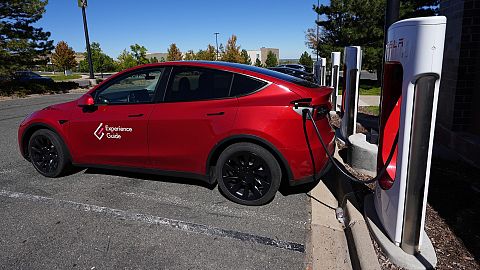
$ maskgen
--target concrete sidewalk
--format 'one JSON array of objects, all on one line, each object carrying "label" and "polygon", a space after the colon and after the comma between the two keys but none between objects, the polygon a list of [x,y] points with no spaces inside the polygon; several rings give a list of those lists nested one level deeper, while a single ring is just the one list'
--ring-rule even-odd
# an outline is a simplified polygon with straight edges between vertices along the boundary
[{"label": "concrete sidewalk", "polygon": [[312,210],[311,232],[312,232],[311,244],[312,248],[312,265],[313,269],[352,269],[346,236],[345,235],[343,224],[336,219],[335,208],[339,205],[335,197],[326,186],[322,180],[310,193]]},{"label": "concrete sidewalk", "polygon": [[[359,106],[379,106],[380,102],[380,96],[364,95],[360,95],[359,98]],[[340,108],[342,103],[342,95],[339,95],[337,101],[337,108]]]},{"label": "concrete sidewalk", "polygon": [[[314,189],[310,191],[312,217],[311,226],[311,245],[312,269],[364,269],[381,270],[364,217],[360,211],[354,194],[359,191],[354,191],[349,180],[339,173],[335,167],[332,167],[328,173],[324,176]],[[336,210],[340,206],[344,213],[342,222],[337,219]],[[339,156],[337,148],[334,156],[342,165],[342,158]]]}]

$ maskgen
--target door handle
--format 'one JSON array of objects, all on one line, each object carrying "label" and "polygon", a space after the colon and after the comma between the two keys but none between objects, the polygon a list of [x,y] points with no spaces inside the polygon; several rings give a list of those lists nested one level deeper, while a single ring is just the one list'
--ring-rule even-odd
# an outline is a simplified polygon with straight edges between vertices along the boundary
[{"label": "door handle", "polygon": [[141,117],[145,114],[131,114],[133,115],[128,115],[128,117]]},{"label": "door handle", "polygon": [[214,113],[207,113],[207,116],[215,116],[224,115],[224,112],[218,112]]}]

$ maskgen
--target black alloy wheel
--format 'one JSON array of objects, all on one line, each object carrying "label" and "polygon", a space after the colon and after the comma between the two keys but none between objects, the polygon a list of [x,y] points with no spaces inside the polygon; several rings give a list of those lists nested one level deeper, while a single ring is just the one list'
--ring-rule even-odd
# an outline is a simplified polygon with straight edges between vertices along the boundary
[{"label": "black alloy wheel", "polygon": [[229,157],[229,159],[224,163],[222,171],[222,177],[229,192],[238,198],[244,200],[257,200],[264,196],[267,193],[271,186],[272,178],[271,172],[266,163],[262,158],[251,152],[237,152]]},{"label": "black alloy wheel", "polygon": [[249,143],[237,143],[226,148],[219,158],[216,170],[219,187],[226,197],[235,202],[247,205],[261,205],[270,201],[274,196],[279,187],[281,180],[281,169],[278,163],[272,154],[265,149],[255,144]]},{"label": "black alloy wheel", "polygon": [[28,146],[29,158],[36,170],[46,177],[57,177],[64,173],[69,162],[68,156],[62,141],[53,131],[42,129],[33,133],[30,138]]},{"label": "black alloy wheel", "polygon": [[50,174],[58,169],[59,162],[59,158],[57,149],[50,139],[44,135],[39,135],[34,137],[30,146],[32,155],[31,154],[31,159],[37,169],[46,174]]}]

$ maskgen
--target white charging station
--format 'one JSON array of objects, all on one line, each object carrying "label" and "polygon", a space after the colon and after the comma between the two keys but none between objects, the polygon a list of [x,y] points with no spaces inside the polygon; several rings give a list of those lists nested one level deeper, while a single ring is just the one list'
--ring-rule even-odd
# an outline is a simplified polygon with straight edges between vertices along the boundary
[{"label": "white charging station", "polygon": [[320,58],[319,60],[315,62],[314,67],[314,75],[319,85],[324,86],[326,85],[326,58]]},{"label": "white charging station", "polygon": [[[433,251],[431,266],[435,266],[436,258],[433,248],[424,231],[425,215],[430,173],[431,159],[441,71],[443,58],[446,24],[446,18],[441,16],[406,19],[395,23],[388,29],[388,40],[385,53],[384,92],[383,99],[395,96],[390,103],[382,101],[382,110],[379,148],[378,167],[383,166],[393,145],[393,139],[398,131],[398,140],[397,147],[394,157],[388,166],[385,176],[380,179],[375,191],[373,202],[380,225],[388,238],[406,254],[410,255],[414,259],[423,256],[424,260],[429,261],[426,254]],[[397,264],[403,264],[406,258],[397,259]],[[427,243],[431,250],[427,251]]]},{"label": "white charging station", "polygon": [[319,85],[326,86],[326,62],[327,64],[326,58],[320,58],[320,67],[321,65],[320,72],[321,84]]},{"label": "white charging station", "polygon": [[357,111],[358,107],[359,91],[358,92],[360,76],[362,57],[361,47],[357,46],[350,46],[344,48],[344,87],[342,95],[342,109],[343,115],[341,123],[341,136],[347,142],[348,137],[356,133]]},{"label": "white charging station", "polygon": [[340,61],[341,53],[339,52],[332,52],[331,55],[331,81],[330,85],[333,89],[332,94],[332,110],[335,111],[338,109],[338,89],[339,81]]}]

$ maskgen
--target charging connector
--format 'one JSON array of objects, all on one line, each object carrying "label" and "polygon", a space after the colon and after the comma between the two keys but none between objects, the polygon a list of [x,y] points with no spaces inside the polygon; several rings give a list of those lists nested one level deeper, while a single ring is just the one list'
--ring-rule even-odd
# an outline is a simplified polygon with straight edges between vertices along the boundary
[{"label": "charging connector", "polygon": [[310,146],[307,130],[306,123],[308,119],[311,121],[317,135],[317,136],[329,159],[337,169],[349,179],[355,182],[366,184],[373,183],[377,181],[382,177],[390,163],[392,159],[395,152],[395,149],[397,145],[399,135],[397,131],[392,147],[386,162],[377,175],[373,178],[369,180],[364,181],[357,178],[352,175],[348,172],[341,168],[336,159],[332,155],[329,151],[321,135],[309,109],[302,109],[302,115],[304,128],[304,132],[307,140],[307,145],[309,148],[309,152],[313,161],[313,155]]}]

